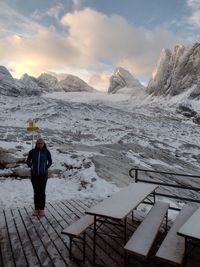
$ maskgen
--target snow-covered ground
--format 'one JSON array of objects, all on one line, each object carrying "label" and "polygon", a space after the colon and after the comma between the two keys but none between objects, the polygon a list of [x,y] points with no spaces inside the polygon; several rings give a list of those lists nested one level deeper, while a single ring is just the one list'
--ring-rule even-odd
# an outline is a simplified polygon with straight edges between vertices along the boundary
[{"label": "snow-covered ground", "polygon": [[[8,173],[19,167],[26,170],[25,160],[28,152],[31,148],[32,135],[26,131],[28,118],[36,119],[40,130],[35,137],[40,136],[44,137],[52,154],[53,162],[49,176],[50,178],[47,185],[47,201],[53,201],[75,197],[103,198],[111,194],[131,181],[127,171],[132,167],[138,167],[163,171],[173,171],[183,173],[199,174],[200,152],[200,126],[195,124],[189,119],[183,117],[175,112],[176,104],[183,102],[183,95],[172,99],[160,98],[153,98],[138,92],[134,95],[124,94],[109,95],[105,93],[57,93],[57,92],[40,97],[16,98],[0,97],[0,147],[5,149],[16,158],[21,160],[18,166],[10,166],[0,170],[1,179],[0,192],[0,208],[30,204],[33,200],[33,194],[30,179],[18,179],[10,177]],[[197,100],[190,103],[196,110],[200,110]]]}]

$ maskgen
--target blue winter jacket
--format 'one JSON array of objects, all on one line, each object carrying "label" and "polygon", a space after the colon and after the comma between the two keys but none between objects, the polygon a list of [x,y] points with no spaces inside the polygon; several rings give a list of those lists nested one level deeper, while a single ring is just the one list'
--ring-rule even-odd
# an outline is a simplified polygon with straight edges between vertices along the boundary
[{"label": "blue winter jacket", "polygon": [[35,149],[30,150],[27,160],[27,164],[31,169],[31,173],[40,176],[47,175],[48,173],[48,169],[52,164],[52,160],[51,155],[48,149],[44,148],[43,149],[33,148]]}]

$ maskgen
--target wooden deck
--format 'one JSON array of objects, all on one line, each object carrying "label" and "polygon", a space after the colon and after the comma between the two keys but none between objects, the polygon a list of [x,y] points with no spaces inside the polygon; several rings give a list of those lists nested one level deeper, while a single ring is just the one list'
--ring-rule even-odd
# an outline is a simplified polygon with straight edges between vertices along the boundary
[{"label": "wooden deck", "polygon": [[[31,216],[33,209],[31,206],[20,208],[5,210],[1,211],[0,216],[0,266],[7,267],[13,266],[22,267],[28,266],[33,267],[37,266],[48,267],[54,266],[61,267],[67,266],[71,267],[82,266],[92,267],[92,230],[88,228],[86,238],[87,243],[86,250],[86,260],[85,264],[75,261],[69,260],[69,238],[61,233],[62,230],[82,216],[85,210],[89,207],[95,204],[93,200],[87,199],[63,201],[57,203],[48,203],[46,206],[46,216],[40,218]],[[116,266],[120,267],[124,266],[123,253],[123,232],[120,227],[109,225],[104,225],[101,231],[101,235],[98,235],[97,242],[97,263],[103,266],[107,266],[112,267]],[[200,258],[199,256],[200,250],[198,247],[191,256],[192,262],[188,261],[188,267],[195,267],[200,266]],[[76,242],[73,247],[73,254],[78,258],[82,258],[82,243]],[[128,231],[129,236],[135,230],[138,224],[129,220]],[[153,255],[158,248],[160,243],[165,235],[160,234],[153,249]],[[143,267],[144,263],[135,262],[133,258],[134,266]],[[149,266],[156,266],[152,261]]]}]

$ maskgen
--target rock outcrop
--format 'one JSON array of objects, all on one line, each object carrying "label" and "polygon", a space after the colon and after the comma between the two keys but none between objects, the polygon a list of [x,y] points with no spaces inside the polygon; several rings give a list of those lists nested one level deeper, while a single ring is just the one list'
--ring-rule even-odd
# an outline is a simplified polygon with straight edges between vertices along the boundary
[{"label": "rock outcrop", "polygon": [[183,104],[179,104],[179,105],[176,110],[176,112],[190,118],[190,117],[194,117],[197,113],[195,110],[194,111],[190,105]]},{"label": "rock outcrop", "polygon": [[154,72],[146,90],[149,94],[156,95],[167,95],[174,96],[184,92],[188,91],[188,98],[200,98],[200,43],[196,43],[191,46],[186,47],[182,45],[175,46],[173,53],[169,50],[163,49],[155,71]]},{"label": "rock outcrop", "polygon": [[27,75],[29,74],[25,74],[21,77],[19,81],[21,84],[21,89],[20,94],[23,95],[27,96],[40,95],[42,94],[42,89],[38,84],[38,82],[36,78],[32,76]]},{"label": "rock outcrop", "polygon": [[20,86],[17,82],[12,76],[8,70],[3,66],[0,66],[0,94],[8,96],[18,96],[20,93]]},{"label": "rock outcrop", "polygon": [[196,114],[193,118],[192,121],[195,123],[200,125],[200,114]]},{"label": "rock outcrop", "polygon": [[65,79],[58,81],[57,78],[52,75],[45,73],[41,74],[38,78],[25,74],[18,80],[13,78],[9,71],[3,66],[0,66],[0,95],[13,96],[17,97],[18,96],[37,96],[43,94],[41,93],[46,93],[58,91],[71,92],[95,92],[96,90],[78,77],[70,74],[66,74]]},{"label": "rock outcrop", "polygon": [[73,75],[68,74],[65,79],[61,80],[59,83],[60,88],[64,91],[67,92],[83,92],[81,91],[90,92],[94,92],[95,90],[94,88],[88,85],[88,84],[78,77]]},{"label": "rock outcrop", "polygon": [[[144,88],[140,82],[136,79],[135,79],[131,73],[123,68],[119,67],[114,70],[111,77],[110,78],[110,84],[108,89],[108,93],[116,94],[120,89],[120,93],[123,93],[123,87],[125,91],[131,94],[132,91],[135,90],[143,90]],[[131,89],[132,90],[127,90],[127,89]]]},{"label": "rock outcrop", "polygon": [[42,90],[47,92],[62,91],[62,88],[61,88],[57,79],[57,78],[50,74],[44,73],[43,73],[37,78],[38,84],[42,89]]}]

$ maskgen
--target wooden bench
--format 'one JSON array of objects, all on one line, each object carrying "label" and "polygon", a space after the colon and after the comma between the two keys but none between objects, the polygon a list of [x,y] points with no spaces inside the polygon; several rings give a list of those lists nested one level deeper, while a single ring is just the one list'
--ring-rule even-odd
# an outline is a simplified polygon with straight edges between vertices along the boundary
[{"label": "wooden bench", "polygon": [[[85,233],[86,229],[90,227],[93,224],[94,220],[93,216],[87,215],[85,215],[69,226],[62,231],[61,233],[69,236],[70,240],[70,246],[69,255],[70,259],[75,258],[72,254],[72,246],[73,238],[77,238],[83,240],[83,262],[85,262],[85,252],[86,238]],[[80,236],[83,234],[83,237]]]},{"label": "wooden bench", "polygon": [[168,263],[180,266],[183,264],[185,248],[185,242],[184,237],[177,235],[177,232],[179,229],[194,212],[196,209],[196,207],[193,207],[186,205],[181,209],[173,224],[165,238],[156,254],[156,256],[159,260],[164,261]]},{"label": "wooden bench", "polygon": [[133,255],[142,257],[147,258],[149,254],[151,248],[160,228],[160,227],[166,215],[166,227],[167,225],[167,212],[169,207],[169,203],[162,202],[158,201],[154,205],[149,212],[145,218],[141,223],[133,234],[129,241],[126,244],[124,248],[125,250],[125,264],[127,267],[128,263],[128,254],[133,254]]}]

